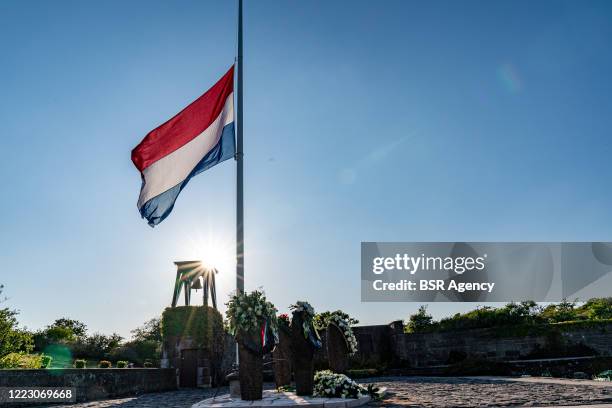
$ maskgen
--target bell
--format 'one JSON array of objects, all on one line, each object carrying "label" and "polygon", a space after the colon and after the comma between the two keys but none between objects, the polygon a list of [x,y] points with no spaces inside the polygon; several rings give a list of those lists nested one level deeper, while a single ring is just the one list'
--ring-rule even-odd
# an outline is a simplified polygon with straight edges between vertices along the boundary
[{"label": "bell", "polygon": [[191,286],[191,289],[202,289],[202,285],[201,282],[200,277],[196,277]]}]

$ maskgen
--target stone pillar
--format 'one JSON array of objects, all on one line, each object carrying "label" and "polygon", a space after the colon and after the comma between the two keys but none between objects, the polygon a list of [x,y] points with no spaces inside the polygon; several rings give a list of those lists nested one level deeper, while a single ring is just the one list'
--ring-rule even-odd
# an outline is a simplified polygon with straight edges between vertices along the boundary
[{"label": "stone pillar", "polygon": [[240,388],[241,398],[244,400],[261,400],[263,396],[263,357],[262,352],[252,349],[261,344],[260,333],[255,331],[251,333],[241,333],[238,339],[239,349],[239,368]]},{"label": "stone pillar", "polygon": [[272,354],[273,358],[274,366],[275,383],[277,388],[286,385],[290,385],[291,381],[291,334],[288,328],[282,327],[279,330],[279,342]]},{"label": "stone pillar", "polygon": [[336,324],[330,323],[327,328],[326,342],[329,366],[331,370],[336,373],[341,373],[345,374],[348,370],[349,366],[349,350],[344,335],[341,330]]},{"label": "stone pillar", "polygon": [[307,396],[312,395],[314,384],[314,368],[313,357],[315,348],[309,340],[304,336],[303,329],[303,312],[294,313],[291,324],[292,358],[296,388],[296,394],[300,396]]}]

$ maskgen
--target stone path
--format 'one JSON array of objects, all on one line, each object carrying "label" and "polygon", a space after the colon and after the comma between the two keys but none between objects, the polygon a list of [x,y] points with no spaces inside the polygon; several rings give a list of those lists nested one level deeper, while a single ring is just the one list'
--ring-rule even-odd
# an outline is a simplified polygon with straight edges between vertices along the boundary
[{"label": "stone path", "polygon": [[612,383],[600,383],[593,385],[591,381],[583,382],[575,380],[537,381],[530,379],[508,379],[496,377],[488,377],[484,378],[472,377],[461,378],[455,377],[386,377],[361,382],[371,382],[388,388],[386,397],[383,401],[369,404],[387,407],[434,407],[439,408],[462,407],[494,407],[527,406],[531,407],[544,406],[563,406],[597,404],[607,403],[612,405]]},{"label": "stone path", "polygon": [[[423,407],[427,408],[474,407],[485,407],[490,406],[499,407],[522,406],[536,407],[565,406],[587,406],[594,405],[601,408],[603,403],[612,408],[612,383],[595,383],[591,381],[533,378],[465,377],[382,377],[369,380],[358,380],[362,383],[373,383],[379,386],[387,387],[387,395],[383,401],[369,403],[373,407]],[[193,404],[214,396],[215,389],[192,389],[162,393],[146,394],[136,397],[90,402],[70,405],[74,408],[104,408],[111,407],[134,408],[190,408]],[[228,393],[227,387],[217,390],[218,395]]]},{"label": "stone path", "polygon": [[273,390],[265,390],[262,399],[257,401],[245,401],[238,399],[233,399],[227,394],[205,400],[194,405],[192,408],[231,408],[248,406],[254,408],[296,408],[300,407],[325,408],[350,408],[363,406],[370,401],[370,396],[365,396],[358,398],[343,399],[341,398],[318,398],[297,396],[294,392],[277,392]]},{"label": "stone path", "polygon": [[230,391],[226,386],[218,389],[183,389],[178,391],[174,391],[159,393],[149,393],[134,397],[94,401],[69,405],[54,405],[49,407],[57,408],[61,407],[80,408],[107,408],[111,407],[132,408],[189,408],[196,403],[216,395],[226,394]]}]

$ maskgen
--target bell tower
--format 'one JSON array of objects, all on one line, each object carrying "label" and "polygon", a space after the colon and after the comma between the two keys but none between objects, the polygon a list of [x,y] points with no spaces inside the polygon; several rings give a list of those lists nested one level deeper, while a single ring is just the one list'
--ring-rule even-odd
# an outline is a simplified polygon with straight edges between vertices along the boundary
[{"label": "bell tower", "polygon": [[177,267],[177,271],[172,302],[172,307],[176,307],[181,292],[184,288],[185,306],[190,306],[191,294],[191,290],[203,289],[203,305],[207,306],[210,294],[212,306],[217,311],[216,293],[215,276],[218,272],[216,268],[209,268],[203,265],[202,261],[178,261],[174,262]]}]

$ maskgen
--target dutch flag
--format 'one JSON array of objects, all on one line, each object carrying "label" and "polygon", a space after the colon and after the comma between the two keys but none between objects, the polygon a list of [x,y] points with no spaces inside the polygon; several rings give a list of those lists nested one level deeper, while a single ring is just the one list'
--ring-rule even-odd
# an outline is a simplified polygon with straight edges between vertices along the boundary
[{"label": "dutch flag", "polygon": [[223,161],[235,156],[235,143],[233,96],[234,65],[226,74],[209,90],[172,118],[147,134],[140,144],[133,149],[131,157],[134,164],[141,173],[142,185],[138,202],[138,207],[142,217],[147,219],[150,226],[156,226],[169,215],[180,192],[187,184],[192,177]]}]

